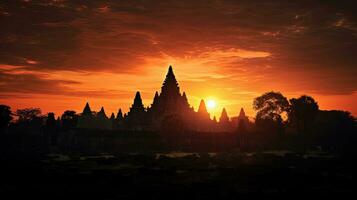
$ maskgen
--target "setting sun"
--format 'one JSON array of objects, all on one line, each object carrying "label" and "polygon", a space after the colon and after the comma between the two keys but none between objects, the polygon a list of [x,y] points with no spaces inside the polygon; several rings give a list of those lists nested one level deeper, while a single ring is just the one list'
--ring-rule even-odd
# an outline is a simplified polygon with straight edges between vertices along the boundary
[{"label": "setting sun", "polygon": [[207,108],[210,109],[214,109],[216,106],[216,101],[211,99],[207,100]]}]

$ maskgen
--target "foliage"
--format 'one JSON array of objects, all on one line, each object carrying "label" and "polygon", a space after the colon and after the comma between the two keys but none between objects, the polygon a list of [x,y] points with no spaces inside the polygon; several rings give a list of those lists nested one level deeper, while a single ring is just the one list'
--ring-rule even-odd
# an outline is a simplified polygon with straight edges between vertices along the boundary
[{"label": "foliage", "polygon": [[27,132],[36,132],[40,130],[43,126],[45,117],[42,115],[41,114],[41,110],[38,108],[26,108],[24,109],[19,109],[15,112],[17,117],[18,117],[17,122],[15,125],[19,130]]},{"label": "foliage", "polygon": [[271,119],[275,121],[280,120],[281,118],[281,114],[288,111],[289,109],[289,103],[286,97],[285,97],[279,92],[275,92],[271,91],[273,92],[268,92],[254,99],[253,105],[253,109],[257,111],[257,113],[256,117],[259,119]]},{"label": "foliage", "polygon": [[312,126],[315,119],[318,113],[319,108],[318,104],[313,98],[309,96],[304,95],[296,99],[297,98],[294,98],[290,99],[290,107],[288,116],[289,118],[289,123],[295,125],[298,131],[301,132],[305,132],[309,130]]},{"label": "foliage", "polygon": [[78,120],[78,114],[77,116],[76,111],[71,110],[67,110],[62,114],[61,119],[62,124],[65,129],[75,128],[77,124]]},{"label": "foliage", "polygon": [[9,106],[5,105],[0,105],[0,129],[1,131],[7,128],[11,120],[13,119],[11,109]]},{"label": "foliage", "polygon": [[18,121],[21,122],[28,122],[41,117],[41,112],[40,108],[26,108],[24,109],[18,109],[16,112],[16,116],[18,116]]},{"label": "foliage", "polygon": [[48,114],[46,122],[46,126],[49,127],[54,127],[56,126],[56,122],[54,113],[52,112],[48,113]]},{"label": "foliage", "polygon": [[268,92],[254,99],[253,105],[253,109],[257,111],[256,118],[256,125],[262,128],[267,129],[269,129],[267,131],[279,132],[279,134],[282,130],[283,121],[282,114],[284,114],[288,112],[289,108],[289,103],[286,97],[285,97],[279,92],[275,92],[271,91],[273,92]]}]

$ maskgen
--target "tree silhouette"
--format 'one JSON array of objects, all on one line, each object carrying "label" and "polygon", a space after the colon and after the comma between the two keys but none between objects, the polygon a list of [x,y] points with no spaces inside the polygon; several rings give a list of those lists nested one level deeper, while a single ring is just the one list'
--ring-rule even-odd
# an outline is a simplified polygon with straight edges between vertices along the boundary
[{"label": "tree silhouette", "polygon": [[338,110],[319,110],[314,125],[314,135],[317,135],[318,141],[323,143],[323,144],[328,146],[328,148],[333,148],[345,151],[345,153],[357,153],[355,146],[357,142],[357,134],[356,136],[357,128],[357,122],[356,118],[352,116],[349,112]]},{"label": "tree silhouette", "polygon": [[52,112],[48,113],[48,115],[46,121],[46,125],[47,127],[51,127],[51,128],[56,126],[56,121],[55,116],[53,112]]},{"label": "tree silhouette", "polygon": [[282,130],[283,121],[282,114],[286,114],[289,109],[289,103],[286,97],[285,97],[279,92],[275,92],[271,91],[273,92],[268,92],[254,99],[253,105],[253,109],[257,111],[256,118],[256,125],[264,128],[273,129],[270,131],[277,131],[280,133]]},{"label": "tree silhouette", "polygon": [[41,114],[41,110],[38,108],[27,108],[23,109],[19,109],[15,112],[18,117],[17,124],[24,129],[22,130],[26,130],[37,131],[41,129],[43,125],[43,121],[44,117]]},{"label": "tree silhouette", "polygon": [[62,114],[61,119],[62,125],[64,129],[72,129],[76,127],[77,126],[78,118],[78,114],[77,116],[76,111],[71,110],[67,110]]},{"label": "tree silhouette", "polygon": [[18,121],[21,122],[29,122],[38,118],[41,117],[41,112],[40,108],[27,108],[23,109],[18,109],[16,112],[16,116],[18,116]]},{"label": "tree silhouette", "polygon": [[50,112],[48,114],[44,128],[44,131],[46,135],[46,139],[49,140],[50,140],[50,144],[53,145],[57,144],[57,138],[58,138],[57,134],[56,125],[56,121],[54,113]]},{"label": "tree silhouette", "polygon": [[300,133],[304,131],[304,133],[310,129],[318,113],[319,107],[317,103],[313,98],[309,96],[304,95],[296,99],[297,98],[294,98],[290,99],[290,107],[288,116],[289,118],[289,123],[296,125],[297,129]]},{"label": "tree silhouette", "polygon": [[4,133],[12,119],[13,119],[11,110],[9,106],[5,105],[0,105],[0,132],[1,134]]}]

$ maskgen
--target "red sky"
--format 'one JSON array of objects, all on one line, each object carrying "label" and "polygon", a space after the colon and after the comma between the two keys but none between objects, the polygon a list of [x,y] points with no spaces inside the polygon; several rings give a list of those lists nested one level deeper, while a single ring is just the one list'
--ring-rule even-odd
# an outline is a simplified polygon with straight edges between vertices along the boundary
[{"label": "red sky", "polygon": [[60,115],[64,110],[71,109],[81,112],[87,100],[95,111],[104,106],[108,114],[121,108],[126,112],[132,103],[136,91],[141,91],[145,106],[149,106],[152,101],[155,91],[159,91],[169,65],[172,65],[182,91],[186,91],[190,103],[197,109],[200,99],[215,99],[218,105],[216,109],[211,110],[212,115],[219,115],[222,108],[226,107],[230,116],[237,115],[241,107],[244,107],[248,115],[253,116],[252,103],[254,98],[269,90],[279,91],[289,98],[305,94],[313,96],[318,102],[321,109],[333,109],[348,110],[356,116],[357,64],[357,23],[356,8],[348,1],[341,1],[334,3],[323,1],[301,1],[294,3],[283,1],[225,1],[221,0],[203,1],[83,1],[79,0],[73,1],[58,0],[54,1],[0,1],[0,104],[10,105],[13,109],[29,107],[40,107],[44,113],[53,111]]}]

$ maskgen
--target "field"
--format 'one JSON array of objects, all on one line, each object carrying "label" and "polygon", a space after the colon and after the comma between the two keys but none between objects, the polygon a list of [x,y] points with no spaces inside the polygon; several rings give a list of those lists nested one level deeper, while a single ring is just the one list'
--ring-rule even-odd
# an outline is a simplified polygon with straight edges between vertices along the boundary
[{"label": "field", "polygon": [[14,197],[21,196],[29,196],[59,198],[70,197],[104,199],[144,198],[149,199],[165,198],[180,199],[188,197],[198,199],[214,199],[254,193],[266,194],[285,193],[341,193],[352,192],[356,189],[354,185],[356,173],[356,166],[351,158],[329,154],[319,151],[313,151],[302,153],[297,153],[286,151],[272,151],[270,152],[260,152],[242,153],[238,152],[226,153],[193,153],[177,152],[155,153],[138,153],[86,155],[73,155],[49,154],[45,156],[30,158],[19,157],[6,160],[2,159],[1,182],[0,192],[10,194]]}]

